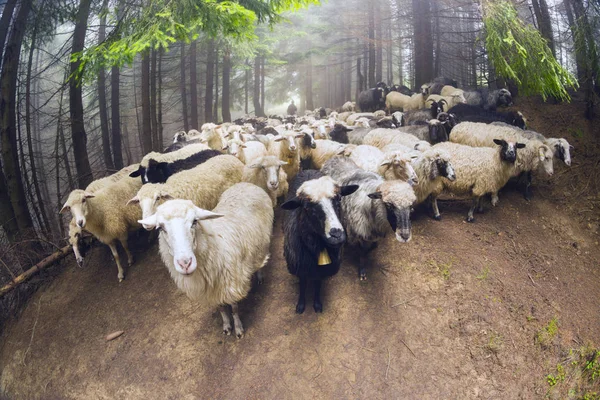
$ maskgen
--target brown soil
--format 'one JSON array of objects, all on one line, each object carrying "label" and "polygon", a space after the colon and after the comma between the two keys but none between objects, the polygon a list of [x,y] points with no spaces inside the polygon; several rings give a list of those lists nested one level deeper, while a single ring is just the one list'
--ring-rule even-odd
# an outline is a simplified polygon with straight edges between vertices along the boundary
[{"label": "brown soil", "polygon": [[[277,218],[270,262],[266,268],[266,284],[255,288],[239,308],[247,335],[240,340],[222,335],[219,312],[192,303],[174,286],[154,247],[148,247],[141,238],[133,248],[137,261],[122,284],[117,283],[116,269],[107,248],[94,248],[83,270],[73,263],[45,289],[37,291],[18,320],[11,322],[4,331],[0,351],[0,393],[10,398],[124,399],[267,398],[329,398],[510,399],[565,398],[572,387],[576,396],[600,390],[600,378],[570,374],[553,387],[547,380],[573,348],[600,347],[600,250],[598,234],[597,192],[584,192],[590,199],[579,197],[567,187],[553,188],[563,174],[575,174],[584,164],[576,137],[572,172],[561,164],[550,183],[538,179],[531,204],[510,188],[501,193],[501,205],[478,216],[475,225],[464,222],[468,201],[441,202],[442,222],[433,221],[423,213],[416,213],[411,243],[399,245],[390,234],[372,254],[368,283],[359,283],[355,264],[356,254],[350,249],[340,273],[324,285],[324,314],[315,314],[310,306],[303,316],[294,313],[297,290],[296,280],[287,273],[282,255],[281,218]],[[539,105],[525,104],[532,126],[544,132]],[[119,329],[125,334],[108,343],[104,336]],[[592,127],[579,121],[585,137]],[[593,185],[599,177],[597,168],[591,179]]]}]

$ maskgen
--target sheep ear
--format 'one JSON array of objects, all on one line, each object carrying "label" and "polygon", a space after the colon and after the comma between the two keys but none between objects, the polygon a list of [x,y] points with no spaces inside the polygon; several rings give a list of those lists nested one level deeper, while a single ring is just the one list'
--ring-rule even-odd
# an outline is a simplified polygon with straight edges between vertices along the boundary
[{"label": "sheep ear", "polygon": [[59,212],[59,214],[62,214],[68,211],[70,211],[70,206],[65,203]]},{"label": "sheep ear", "polygon": [[419,156],[414,154],[410,156],[411,160],[415,160],[419,158]]},{"label": "sheep ear", "polygon": [[85,196],[83,197],[87,199],[90,198],[94,198],[95,196],[94,194],[86,191],[83,195]]},{"label": "sheep ear", "polygon": [[340,149],[336,154],[336,155],[340,155],[344,154],[346,149],[345,146],[341,148]]},{"label": "sheep ear", "polygon": [[154,214],[144,219],[138,221],[139,224],[142,225],[149,227],[150,230],[156,228],[157,224],[157,218],[156,214]]},{"label": "sheep ear", "polygon": [[538,150],[538,154],[540,161],[544,161],[545,157],[544,148],[542,147],[541,146]]},{"label": "sheep ear", "polygon": [[247,145],[245,144],[241,144],[240,147],[245,148],[247,148]]},{"label": "sheep ear", "polygon": [[227,144],[223,144],[222,149],[223,151],[228,149],[229,147],[229,145]]},{"label": "sheep ear", "polygon": [[569,149],[572,150],[574,150],[574,146],[573,145],[569,145]]},{"label": "sheep ear", "polygon": [[251,163],[252,164],[247,165],[248,168],[260,168],[262,166],[261,163],[262,160],[256,160]]},{"label": "sheep ear", "polygon": [[367,196],[372,199],[381,199],[382,197],[382,193],[378,191],[368,194]]},{"label": "sheep ear", "polygon": [[282,136],[278,136],[274,138],[273,141],[278,142],[283,141],[284,139],[284,137]]},{"label": "sheep ear", "polygon": [[130,177],[139,177],[141,174],[141,170],[139,169],[135,171],[134,171],[129,174]]},{"label": "sheep ear", "polygon": [[299,139],[304,137],[305,135],[305,133],[300,133],[295,135],[294,134],[294,138]]},{"label": "sheep ear", "polygon": [[506,141],[505,141],[501,139],[493,139],[493,142],[498,145],[500,146],[504,146],[502,145],[506,144]]},{"label": "sheep ear", "polygon": [[159,199],[170,200],[174,199],[174,197],[168,193],[163,191],[164,192],[160,192],[158,196]]},{"label": "sheep ear", "polygon": [[351,194],[358,190],[359,186],[360,185],[345,185],[340,188],[340,192],[341,196],[346,196]]},{"label": "sheep ear", "polygon": [[139,204],[140,200],[138,196],[136,195],[125,204],[128,206],[134,204]]},{"label": "sheep ear", "polygon": [[199,220],[206,220],[220,218],[224,216],[225,215],[216,213],[197,207],[195,207],[195,211],[196,219]]},{"label": "sheep ear", "polygon": [[293,210],[299,208],[302,204],[301,200],[296,197],[294,197],[281,205],[281,208],[285,210]]},{"label": "sheep ear", "polygon": [[392,160],[388,159],[386,159],[382,161],[380,165],[381,166],[383,166],[388,165],[392,163]]},{"label": "sheep ear", "polygon": [[517,149],[521,149],[526,147],[526,145],[522,143],[516,143],[516,147]]},{"label": "sheep ear", "polygon": [[288,165],[288,162],[284,161],[281,161],[280,159],[279,164],[280,166],[287,165]]}]

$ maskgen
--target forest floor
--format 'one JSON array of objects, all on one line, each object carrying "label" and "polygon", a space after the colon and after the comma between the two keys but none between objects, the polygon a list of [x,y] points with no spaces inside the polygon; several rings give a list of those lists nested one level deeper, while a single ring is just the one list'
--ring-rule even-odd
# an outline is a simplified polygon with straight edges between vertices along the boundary
[{"label": "forest floor", "polygon": [[[239,309],[247,334],[241,339],[222,335],[218,310],[195,305],[176,289],[158,255],[156,246],[148,248],[144,239],[132,242],[136,262],[123,283],[117,283],[115,266],[107,248],[97,246],[89,253],[86,267],[80,270],[72,259],[62,273],[32,296],[19,318],[4,327],[0,347],[0,397],[31,399],[159,399],[336,398],[501,399],[582,398],[600,390],[600,299],[599,192],[598,143],[592,140],[592,125],[571,116],[577,106],[542,105],[534,99],[519,102],[532,127],[553,137],[565,136],[575,145],[572,168],[557,164],[554,178],[537,178],[532,202],[527,202],[511,187],[501,192],[499,206],[477,216],[474,225],[463,222],[470,201],[441,202],[442,222],[431,220],[423,210],[415,214],[412,242],[400,245],[390,234],[372,254],[367,283],[358,282],[355,251],[348,249],[341,272],[324,284],[324,314],[313,313],[310,294],[304,315],[294,314],[298,283],[286,270],[282,252],[281,212],[277,210],[271,258],[267,266],[264,285],[255,287]],[[126,331],[121,337],[107,343],[104,336],[116,330]]]}]

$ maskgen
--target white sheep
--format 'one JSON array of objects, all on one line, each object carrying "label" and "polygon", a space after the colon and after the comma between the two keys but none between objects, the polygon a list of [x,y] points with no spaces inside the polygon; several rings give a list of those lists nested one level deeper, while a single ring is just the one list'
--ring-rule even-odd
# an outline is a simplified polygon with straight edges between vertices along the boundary
[{"label": "white sheep", "polygon": [[251,183],[263,189],[268,194],[272,202],[274,208],[277,204],[277,198],[287,195],[289,187],[286,174],[282,167],[287,163],[274,156],[265,156],[257,159],[244,167],[242,177],[243,182]]},{"label": "white sheep", "polygon": [[287,163],[283,167],[283,169],[287,175],[288,182],[291,182],[298,173],[300,169],[300,158],[298,152],[298,147],[296,143],[296,139],[303,138],[305,134],[292,131],[285,131],[282,135],[274,137],[270,142],[267,152],[268,155],[275,155],[281,160]]},{"label": "white sheep", "polygon": [[371,131],[366,135],[363,141],[363,144],[370,145],[382,149],[387,145],[392,144],[401,144],[416,150],[423,151],[431,147],[431,144],[418,138],[413,135],[403,132],[397,129],[392,129],[378,128]]},{"label": "white sheep", "polygon": [[456,94],[460,94],[460,93],[464,94],[464,91],[461,89],[455,88],[454,86],[448,85],[446,85],[442,87],[440,95],[443,96],[451,96]]},{"label": "white sheep", "polygon": [[127,246],[128,232],[137,230],[139,226],[136,221],[142,216],[139,208],[124,205],[139,189],[142,185],[140,179],[126,177],[93,193],[78,189],[71,192],[60,213],[70,211],[77,226],[93,235],[101,242],[109,246],[117,265],[119,282],[124,279],[124,270],[119,259],[116,241],[120,242],[127,254],[129,267],[133,264],[133,258]]},{"label": "white sheep", "polygon": [[442,101],[443,112],[447,112],[451,108],[458,104],[462,103],[466,103],[466,100],[462,91],[458,91],[448,96],[434,95],[436,94],[429,95],[425,103],[425,107],[430,108],[433,101],[438,102]]},{"label": "white sheep", "polygon": [[[433,147],[422,152],[417,152],[418,157],[411,162],[418,178],[418,183],[412,187],[417,198],[415,204],[423,203],[433,192],[440,193],[443,188],[443,182],[445,178],[451,181],[456,180],[456,175],[450,159],[450,155],[444,151],[433,146]],[[433,217],[438,220],[441,219],[437,203],[431,204],[433,211]]]},{"label": "white sheep", "polygon": [[217,205],[212,212],[198,207],[188,200],[170,200],[158,207],[155,214],[140,221],[144,225],[159,228],[159,250],[161,257],[177,287],[191,299],[213,307],[219,305],[223,323],[223,334],[231,334],[232,328],[227,306],[231,305],[235,334],[240,339],[244,333],[243,326],[238,314],[238,303],[246,297],[251,287],[252,274],[256,273],[261,281],[260,269],[265,266],[269,258],[269,250],[274,216],[269,197],[261,188],[248,183],[238,183],[225,191]]},{"label": "white sheep", "polygon": [[357,103],[348,101],[342,105],[341,110],[344,112],[354,112],[356,109],[356,104]]},{"label": "white sheep", "polygon": [[395,91],[391,91],[386,97],[386,110],[391,113],[395,111],[402,111],[417,110],[421,109],[425,107],[425,97],[420,93],[409,96],[403,94]]},{"label": "white sheep", "polygon": [[374,118],[374,113],[370,112],[362,112],[360,113],[354,113],[346,118],[346,121],[345,121],[348,126],[352,126],[356,124],[356,121],[360,118],[365,118],[370,119]]},{"label": "white sheep", "polygon": [[318,169],[322,168],[326,161],[333,157],[344,154],[344,151],[349,145],[342,144],[334,141],[328,140],[315,140],[316,144],[316,148],[311,152],[311,165],[310,165],[312,169]]},{"label": "white sheep", "polygon": [[138,204],[141,209],[141,218],[146,218],[153,214],[162,201],[176,198],[190,200],[200,207],[212,209],[216,206],[222,193],[228,188],[242,181],[243,163],[232,155],[219,155],[191,169],[179,172],[170,177],[166,183],[144,184],[129,200],[126,205]]},{"label": "white sheep", "polygon": [[356,163],[362,169],[379,174],[386,180],[400,180],[414,184],[418,183],[418,178],[411,164],[412,160],[418,156],[414,155],[408,155],[401,151],[391,151],[386,153],[375,147],[367,145],[358,145],[349,156],[349,159]]},{"label": "white sheep", "polygon": [[[519,149],[523,149],[525,144],[496,139],[496,148],[482,147],[475,147],[449,142],[438,143],[433,148],[445,151],[450,155],[451,162],[456,174],[456,179],[452,182],[443,180],[443,190],[458,195],[470,195],[474,200],[467,216],[467,222],[474,222],[473,212],[477,208],[482,211],[481,198],[487,194],[492,194],[492,205],[496,206],[498,199],[497,193],[508,181],[515,171],[515,162],[519,157]],[[438,216],[437,199],[442,190],[439,186],[431,193],[433,206]]]}]

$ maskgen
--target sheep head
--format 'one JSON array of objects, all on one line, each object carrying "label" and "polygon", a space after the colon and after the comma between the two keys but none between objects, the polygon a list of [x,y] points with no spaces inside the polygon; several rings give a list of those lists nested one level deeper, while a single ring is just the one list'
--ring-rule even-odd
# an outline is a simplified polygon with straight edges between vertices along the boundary
[{"label": "sheep head", "polygon": [[79,228],[84,228],[86,224],[86,218],[88,213],[88,209],[87,200],[96,196],[89,192],[80,189],[76,189],[71,192],[67,200],[59,212],[60,214],[70,211],[74,220],[76,224]]}]

